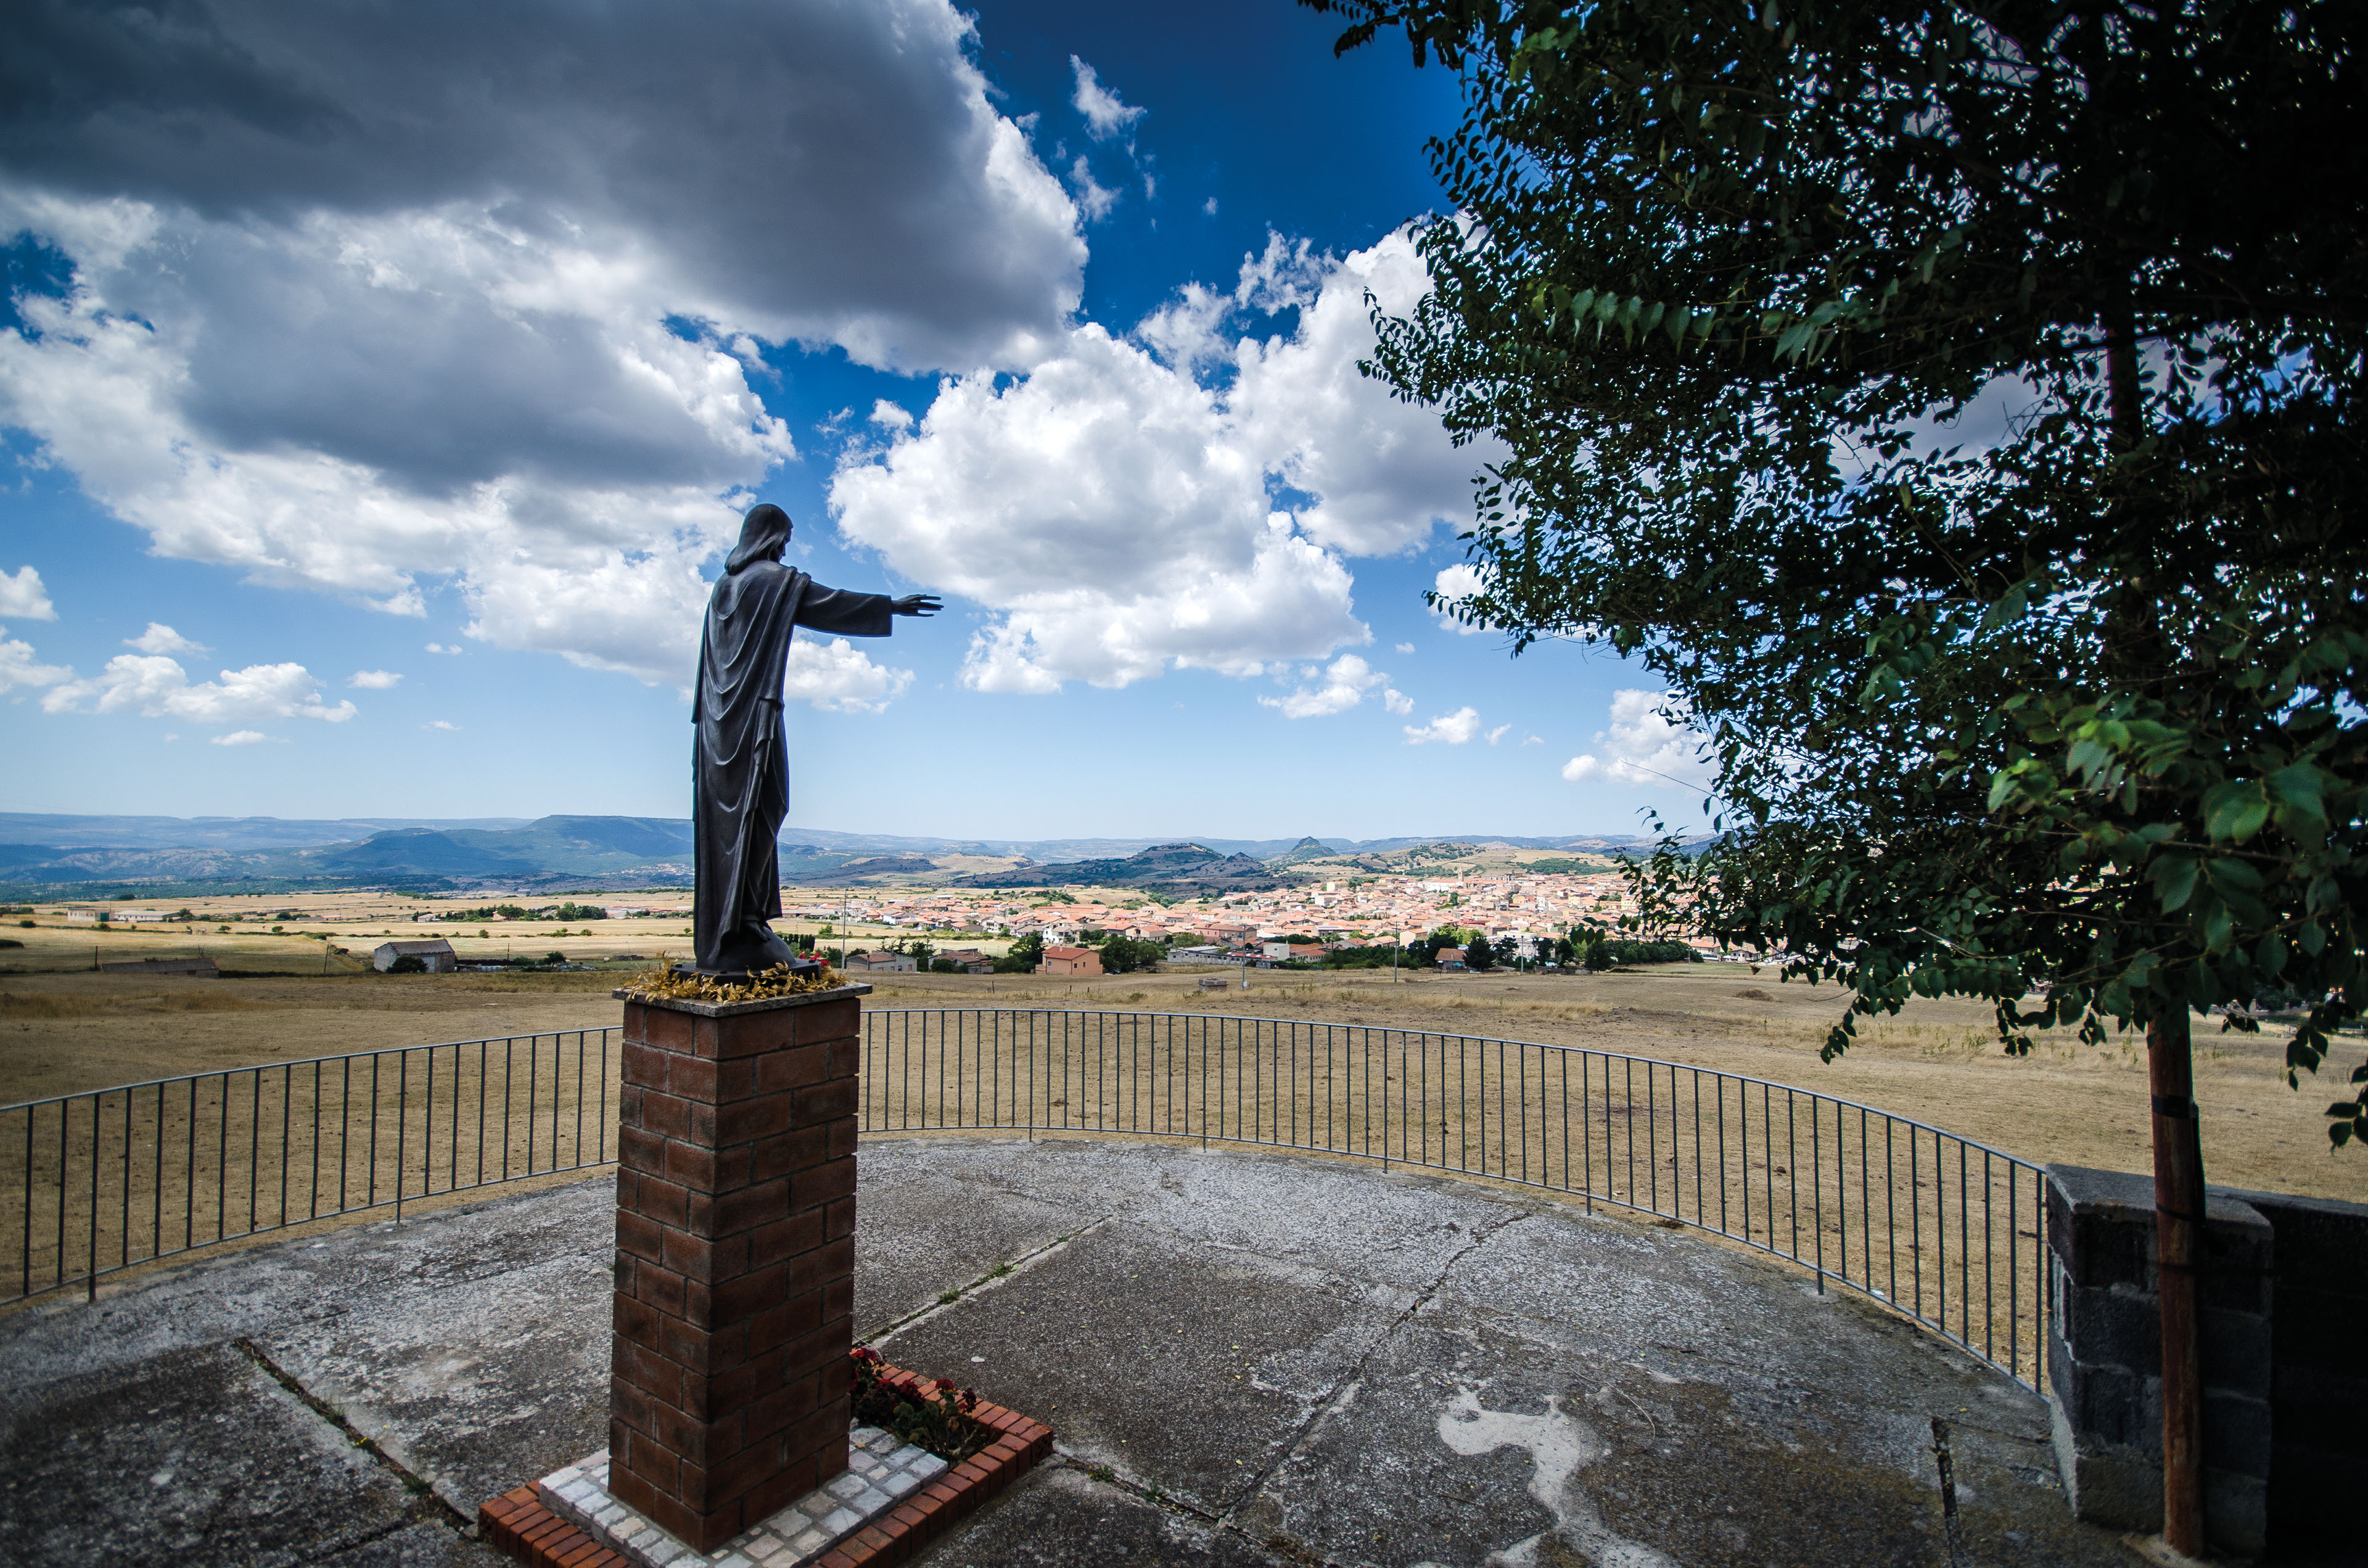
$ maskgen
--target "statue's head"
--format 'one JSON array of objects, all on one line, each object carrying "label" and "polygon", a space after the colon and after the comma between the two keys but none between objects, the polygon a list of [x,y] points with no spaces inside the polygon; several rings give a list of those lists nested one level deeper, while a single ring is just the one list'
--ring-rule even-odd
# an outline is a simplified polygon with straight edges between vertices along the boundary
[{"label": "statue's head", "polygon": [[745,515],[742,536],[726,562],[726,574],[735,574],[750,563],[760,560],[778,561],[791,535],[792,521],[781,508],[770,504],[758,504]]}]

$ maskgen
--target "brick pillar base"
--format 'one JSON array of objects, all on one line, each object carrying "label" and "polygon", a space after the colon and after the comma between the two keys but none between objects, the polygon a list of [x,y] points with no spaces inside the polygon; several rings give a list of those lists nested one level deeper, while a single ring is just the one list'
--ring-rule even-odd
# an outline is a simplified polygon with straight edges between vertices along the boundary
[{"label": "brick pillar base", "polygon": [[860,1026],[859,984],[803,995],[726,1005],[625,997],[610,1444],[612,1494],[693,1548],[709,1551],[831,1479],[847,1467]]}]

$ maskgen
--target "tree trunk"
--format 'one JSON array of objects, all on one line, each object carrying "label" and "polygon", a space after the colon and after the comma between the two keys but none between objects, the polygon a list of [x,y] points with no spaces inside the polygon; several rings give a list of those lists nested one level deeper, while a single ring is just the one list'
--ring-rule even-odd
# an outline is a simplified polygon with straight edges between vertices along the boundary
[{"label": "tree trunk", "polygon": [[2164,1542],[2191,1559],[2203,1553],[2202,1374],[2197,1317],[2198,1279],[2205,1197],[2199,1123],[2193,1100],[2190,1020],[2183,1009],[2148,1024],[2147,1040],[2157,1231],[2157,1281],[2160,1319],[2164,1475]]},{"label": "tree trunk", "polygon": [[[2205,1186],[2192,1082],[2190,1017],[2184,1006],[2147,1025],[2156,1189],[2164,1474],[2163,1539],[2172,1550],[2192,1559],[2204,1550],[2202,1381],[2197,1302]],[[2134,477],[2123,472],[2109,479],[2110,502],[2118,515],[2117,545],[2126,562],[2123,590],[2108,611],[2107,664],[2123,690],[2156,696],[2170,670],[2173,655],[2163,639],[2157,599],[2152,516],[2132,503]],[[2126,296],[2107,312],[2103,330],[2112,423],[2110,443],[2118,458],[2133,453],[2145,435],[2145,398],[2137,324]]]}]

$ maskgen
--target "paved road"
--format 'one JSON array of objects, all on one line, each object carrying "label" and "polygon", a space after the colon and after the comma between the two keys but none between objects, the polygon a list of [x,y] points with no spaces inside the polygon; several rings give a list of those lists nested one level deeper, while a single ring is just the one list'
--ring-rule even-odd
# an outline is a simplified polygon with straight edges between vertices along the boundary
[{"label": "paved road", "polygon": [[[2044,1404],[2003,1379],[1854,1299],[1700,1238],[1469,1185],[1323,1161],[1128,1144],[950,1140],[866,1143],[861,1157],[858,1324],[899,1363],[959,1379],[1057,1427],[1062,1454],[928,1554],[938,1566],[1141,1563],[1651,1568],[1663,1564],[2127,1564],[2136,1560],[2111,1536],[2070,1520],[2053,1478]],[[78,1303],[0,1319],[0,1562],[493,1565],[459,1527],[481,1499],[579,1457],[604,1442],[611,1187],[597,1181],[241,1253]],[[1932,1449],[1942,1422],[1956,1479],[1955,1548]]]}]

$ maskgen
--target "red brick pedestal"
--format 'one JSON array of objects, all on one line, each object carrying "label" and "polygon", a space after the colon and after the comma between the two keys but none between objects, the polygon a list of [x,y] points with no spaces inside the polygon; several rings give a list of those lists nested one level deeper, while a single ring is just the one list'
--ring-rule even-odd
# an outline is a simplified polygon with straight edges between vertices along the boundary
[{"label": "red brick pedestal", "polygon": [[616,1498],[691,1547],[707,1551],[826,1482],[847,1467],[860,995],[871,988],[858,983],[819,993],[728,1005],[625,997],[609,1490]]}]

